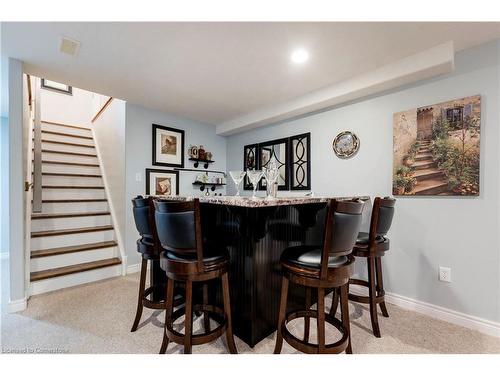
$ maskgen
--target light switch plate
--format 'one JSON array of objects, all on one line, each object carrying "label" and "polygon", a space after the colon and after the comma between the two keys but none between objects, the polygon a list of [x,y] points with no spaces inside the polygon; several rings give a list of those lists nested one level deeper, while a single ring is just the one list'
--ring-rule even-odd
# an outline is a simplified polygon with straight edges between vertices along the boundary
[{"label": "light switch plate", "polygon": [[135,174],[135,178],[136,182],[141,182],[142,180],[142,175],[140,172]]}]

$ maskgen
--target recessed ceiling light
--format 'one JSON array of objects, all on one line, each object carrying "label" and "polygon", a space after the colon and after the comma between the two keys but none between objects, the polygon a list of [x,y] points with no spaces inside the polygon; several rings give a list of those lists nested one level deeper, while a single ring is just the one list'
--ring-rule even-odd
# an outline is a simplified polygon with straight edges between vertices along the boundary
[{"label": "recessed ceiling light", "polygon": [[309,53],[304,49],[297,49],[292,52],[291,57],[292,62],[293,62],[296,64],[301,64],[305,62],[309,59]]}]

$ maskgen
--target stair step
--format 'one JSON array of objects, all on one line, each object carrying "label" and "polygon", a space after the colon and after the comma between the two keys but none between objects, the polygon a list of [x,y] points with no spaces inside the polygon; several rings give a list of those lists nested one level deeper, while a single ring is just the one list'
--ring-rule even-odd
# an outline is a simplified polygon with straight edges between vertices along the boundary
[{"label": "stair step", "polygon": [[30,257],[33,258],[37,258],[65,254],[84,251],[112,247],[117,246],[116,241],[104,241],[102,242],[92,243],[88,244],[62,247],[49,249],[40,250],[32,251]]},{"label": "stair step", "polygon": [[106,187],[102,186],[64,186],[46,185],[42,185],[42,189],[103,189]]},{"label": "stair step", "polygon": [[46,130],[41,130],[41,133],[44,134],[48,134],[64,136],[69,137],[84,139],[93,140],[93,137],[91,136],[86,136],[73,134],[67,133],[58,132]]},{"label": "stair step", "polygon": [[441,180],[429,179],[430,180],[425,180],[417,183],[412,193],[416,195],[436,195],[448,191],[448,185],[445,180]]},{"label": "stair step", "polygon": [[49,153],[66,155],[81,156],[93,157],[97,157],[97,155],[96,154],[78,153],[79,152],[61,151],[57,150],[41,149],[42,153]]},{"label": "stair step", "polygon": [[88,227],[80,228],[58,230],[40,231],[31,233],[31,238],[43,237],[50,236],[57,236],[62,235],[75,234],[93,232],[113,230],[113,225],[107,225],[105,226]]},{"label": "stair step", "polygon": [[103,175],[93,174],[87,174],[69,173],[49,172],[44,172],[43,171],[42,176],[49,176],[68,177],[75,177],[94,178],[101,178],[102,176]]},{"label": "stair step", "polygon": [[111,258],[107,259],[73,265],[41,271],[31,272],[30,277],[31,282],[51,278],[82,272],[93,270],[97,269],[116,265],[121,264],[121,260],[118,258]]},{"label": "stair step", "polygon": [[46,124],[56,125],[58,126],[70,128],[86,130],[91,131],[91,129],[87,127],[80,126],[74,125],[65,124],[56,122],[41,120],[41,123]]},{"label": "stair step", "polygon": [[52,199],[42,200],[42,203],[75,203],[94,202],[107,202],[107,199],[103,198],[104,199]]},{"label": "stair step", "polygon": [[42,143],[47,143],[60,145],[73,146],[80,147],[91,148],[95,149],[95,146],[93,145],[89,145],[76,143],[60,141],[50,140],[41,139]]},{"label": "stair step", "polygon": [[415,158],[416,161],[431,160],[432,160],[432,154],[428,153],[424,153],[422,154],[417,154],[417,156]]},{"label": "stair step", "polygon": [[429,168],[431,169],[421,169],[414,172],[413,177],[414,177],[419,181],[428,179],[432,178],[441,177],[443,176],[443,172],[441,170],[433,168]]},{"label": "stair step", "polygon": [[105,211],[99,211],[101,212],[96,212],[74,213],[69,213],[47,214],[32,214],[31,219],[34,220],[44,219],[65,218],[79,217],[92,216],[103,216],[110,215],[110,212]]},{"label": "stair step", "polygon": [[411,166],[416,169],[414,170],[419,170],[424,169],[431,168],[435,166],[435,162],[433,161],[422,161],[420,162],[416,162]]},{"label": "stair step", "polygon": [[42,164],[55,164],[60,165],[79,166],[84,166],[95,167],[99,167],[99,164],[84,163],[66,162],[58,161],[42,160]]}]

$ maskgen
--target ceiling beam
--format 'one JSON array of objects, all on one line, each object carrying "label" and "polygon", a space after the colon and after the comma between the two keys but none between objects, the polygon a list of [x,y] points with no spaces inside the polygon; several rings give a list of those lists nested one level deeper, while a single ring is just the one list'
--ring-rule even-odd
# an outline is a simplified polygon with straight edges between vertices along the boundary
[{"label": "ceiling beam", "polygon": [[280,104],[262,109],[222,123],[217,126],[217,134],[226,136],[271,124],[334,106],[401,86],[450,72],[454,69],[454,51],[453,42],[450,41],[407,57],[369,72],[338,83],[325,88]]}]

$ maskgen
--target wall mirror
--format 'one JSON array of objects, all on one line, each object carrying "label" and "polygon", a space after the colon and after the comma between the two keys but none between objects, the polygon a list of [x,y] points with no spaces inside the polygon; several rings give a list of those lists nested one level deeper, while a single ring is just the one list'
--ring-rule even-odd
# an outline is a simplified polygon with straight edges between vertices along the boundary
[{"label": "wall mirror", "polygon": [[[245,171],[251,169],[259,169],[257,164],[258,160],[257,156],[258,150],[258,144],[252,144],[250,145],[244,146],[244,161],[243,170]],[[244,190],[252,190],[252,185],[249,180],[247,176],[245,176],[244,181]]]},{"label": "wall mirror", "polygon": [[311,181],[310,176],[311,172],[310,163],[310,133],[303,134],[290,137],[290,171],[291,175],[290,182],[290,190],[311,190]]},{"label": "wall mirror", "polygon": [[[259,144],[259,158],[258,163],[259,169],[264,169],[273,158],[276,162],[279,170],[278,187],[279,190],[289,190],[289,138],[283,138],[262,143]],[[266,190],[266,182],[263,178],[260,183],[259,190]]]},{"label": "wall mirror", "polygon": [[[276,160],[280,174],[278,182],[278,190],[311,190],[311,156],[310,133],[305,133],[298,135],[244,146],[244,170],[265,168],[272,159]],[[247,176],[245,177],[244,184],[244,190],[250,190],[253,188]],[[266,190],[266,183],[263,178],[258,186],[260,190]]]}]

